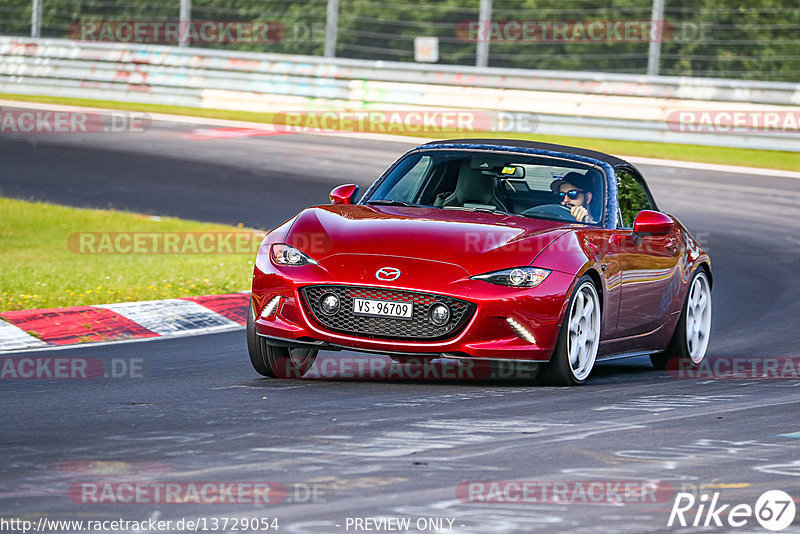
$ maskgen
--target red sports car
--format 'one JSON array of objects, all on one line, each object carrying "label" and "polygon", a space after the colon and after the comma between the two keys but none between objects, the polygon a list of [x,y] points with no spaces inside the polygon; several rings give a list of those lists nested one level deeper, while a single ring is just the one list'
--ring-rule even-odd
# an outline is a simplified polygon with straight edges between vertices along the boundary
[{"label": "red sports car", "polygon": [[319,350],[348,350],[388,354],[395,358],[452,358],[463,360],[537,362],[542,377],[554,385],[579,385],[588,378],[597,359],[649,354],[655,366],[664,368],[671,359],[690,366],[702,362],[710,334],[712,277],[709,256],[676,218],[660,212],[641,174],[632,165],[616,157],[579,148],[517,140],[453,140],[428,143],[403,154],[357,201],[358,186],[340,185],[329,195],[332,204],[308,208],[267,234],[255,261],[247,337],[250,359],[257,372],[270,377],[300,377],[311,367]]}]

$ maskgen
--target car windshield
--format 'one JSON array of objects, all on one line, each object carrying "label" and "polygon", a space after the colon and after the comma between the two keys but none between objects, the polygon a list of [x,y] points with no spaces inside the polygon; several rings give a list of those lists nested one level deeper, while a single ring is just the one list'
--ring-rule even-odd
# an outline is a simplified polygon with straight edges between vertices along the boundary
[{"label": "car windshield", "polygon": [[596,168],[579,162],[547,157],[487,152],[442,151],[417,152],[408,156],[397,165],[366,201],[367,204],[380,204],[433,207],[449,209],[498,212],[528,217],[592,224],[600,224],[604,202],[604,174]]}]

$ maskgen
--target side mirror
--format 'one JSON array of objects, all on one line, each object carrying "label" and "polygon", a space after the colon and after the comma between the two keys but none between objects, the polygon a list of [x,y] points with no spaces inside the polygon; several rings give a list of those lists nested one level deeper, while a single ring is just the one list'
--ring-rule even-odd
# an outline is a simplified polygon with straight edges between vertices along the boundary
[{"label": "side mirror", "polygon": [[356,199],[359,190],[359,186],[352,184],[347,184],[345,185],[341,185],[333,189],[330,193],[329,197],[332,204],[350,205],[354,203]]},{"label": "side mirror", "polygon": [[648,210],[642,210],[637,216],[634,222],[633,233],[640,235],[665,235],[670,233],[674,227],[674,222],[672,218],[665,214],[660,212]]}]

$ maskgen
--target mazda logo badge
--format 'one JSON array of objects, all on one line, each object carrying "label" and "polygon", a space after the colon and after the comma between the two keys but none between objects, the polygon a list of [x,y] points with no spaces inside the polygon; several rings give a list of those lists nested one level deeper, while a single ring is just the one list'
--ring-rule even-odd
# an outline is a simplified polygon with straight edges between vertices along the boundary
[{"label": "mazda logo badge", "polygon": [[391,267],[382,267],[375,273],[375,277],[379,280],[386,281],[391,281],[395,280],[400,277],[401,272],[399,269]]}]

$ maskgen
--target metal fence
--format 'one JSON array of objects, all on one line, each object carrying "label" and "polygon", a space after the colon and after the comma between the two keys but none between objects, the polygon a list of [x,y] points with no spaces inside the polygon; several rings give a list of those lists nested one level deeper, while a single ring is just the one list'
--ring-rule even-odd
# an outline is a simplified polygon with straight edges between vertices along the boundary
[{"label": "metal fence", "polygon": [[[484,65],[493,67],[745,79],[800,82],[800,11],[795,0],[619,0],[610,3],[591,0],[453,0],[394,2],[390,0],[183,0],[4,0],[0,8],[0,34],[80,39],[75,26],[92,21],[128,22],[133,21],[268,21],[277,32],[266,43],[187,38],[182,45],[233,50],[411,62],[421,58],[414,39],[428,36],[427,59],[446,65]],[[103,36],[97,33],[83,37],[90,40]],[[438,54],[431,55],[431,43],[435,44]]]},{"label": "metal fence", "polygon": [[[664,142],[800,151],[797,103],[800,99],[800,84],[659,77],[427,65],[409,63],[255,53],[164,46],[105,43],[77,43],[67,40],[0,37],[0,93],[43,95],[269,113],[319,111],[463,110],[474,116],[493,118],[525,115],[526,123],[503,121],[508,126],[493,131]],[[728,127],[736,112],[742,114],[746,123],[734,129]],[[771,127],[763,121],[768,115],[778,122]],[[758,124],[748,122],[747,117],[759,119]]]}]

